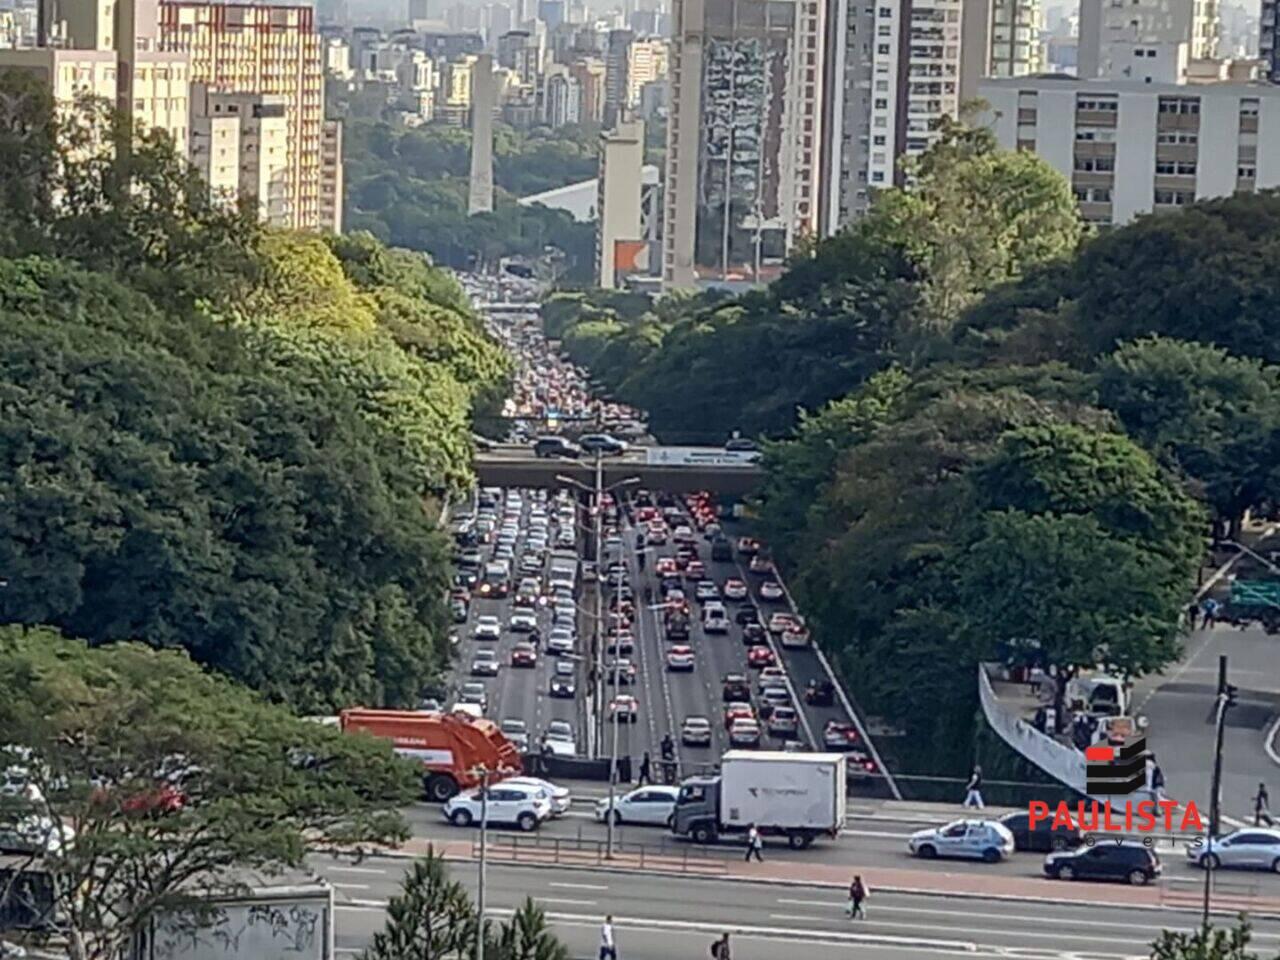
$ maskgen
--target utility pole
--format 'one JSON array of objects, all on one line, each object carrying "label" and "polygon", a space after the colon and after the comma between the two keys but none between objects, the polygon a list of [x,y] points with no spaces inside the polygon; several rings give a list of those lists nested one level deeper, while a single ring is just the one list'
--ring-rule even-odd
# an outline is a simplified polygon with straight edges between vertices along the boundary
[{"label": "utility pole", "polygon": [[603,644],[602,631],[602,574],[603,486],[603,452],[598,449],[595,454],[594,475],[593,512],[594,559],[596,573],[593,636],[593,664],[596,741],[596,756],[603,754],[604,720]]},{"label": "utility pole", "polygon": [[[612,719],[612,736],[610,758],[609,796],[608,803],[606,859],[613,859],[615,814],[615,805],[617,774],[618,746],[620,719],[615,709]],[[615,696],[619,691],[619,654],[618,641],[621,635],[614,631],[615,647],[612,663],[613,671],[613,684]],[[619,593],[625,576],[625,568],[620,568],[618,572],[618,583],[615,589]]]},{"label": "utility pole", "polygon": [[483,766],[480,770],[481,782],[481,803],[480,846],[478,862],[478,878],[477,911],[478,926],[475,950],[475,960],[484,960],[485,952],[485,909],[487,830],[487,798],[489,782],[489,769]]},{"label": "utility pole", "polygon": [[1203,895],[1202,926],[1207,931],[1209,924],[1212,878],[1215,871],[1208,866],[1214,853],[1220,828],[1221,782],[1224,741],[1225,716],[1228,709],[1236,704],[1238,689],[1227,682],[1228,668],[1228,657],[1222,654],[1219,658],[1215,728],[1215,742],[1211,785],[1208,851],[1205,858],[1205,873]]}]

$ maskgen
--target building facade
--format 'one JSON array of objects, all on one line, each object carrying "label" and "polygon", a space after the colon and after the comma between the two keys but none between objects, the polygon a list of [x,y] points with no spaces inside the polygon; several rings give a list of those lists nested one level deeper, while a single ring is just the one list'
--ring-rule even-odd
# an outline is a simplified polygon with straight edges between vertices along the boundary
[{"label": "building facade", "polygon": [[577,124],[581,122],[581,89],[577,78],[573,76],[562,65],[553,65],[546,78],[543,102],[543,118],[548,125],[554,128],[570,124]]},{"label": "building facade", "polygon": [[311,7],[173,2],[161,6],[161,39],[165,49],[189,56],[193,80],[220,94],[247,93],[284,97],[286,105],[288,166],[281,225],[299,229],[335,229],[335,224],[322,217],[321,191],[324,118],[322,40],[316,31]]},{"label": "building facade", "polygon": [[[644,244],[642,216],[642,178],[645,137],[643,122],[626,122],[600,137],[599,162],[597,181],[597,214],[596,273],[598,286],[605,289],[616,288],[618,267],[630,268],[633,252],[627,245]],[[627,262],[621,265],[616,260],[620,251]]]},{"label": "building facade", "polygon": [[1217,59],[1221,17],[1219,0],[1135,0],[1122,4],[1109,0],[1080,0],[1078,61],[1080,77],[1087,79],[1103,78],[1170,83],[1182,82],[1189,61]]},{"label": "building facade", "polygon": [[289,226],[289,131],[286,96],[249,93],[218,93],[207,84],[197,83],[192,86],[191,137],[190,157],[193,165],[207,182],[215,200],[232,206],[242,198],[254,198],[261,221],[278,226]]},{"label": "building facade", "polygon": [[1280,186],[1280,87],[1255,83],[1220,83],[1193,85],[1045,77],[986,81],[979,91],[990,107],[984,119],[1005,149],[1032,150],[1071,181],[1084,220],[1101,225],[1122,225],[1142,214],[1178,209],[1197,200]]},{"label": "building facade", "polygon": [[766,282],[780,270],[783,260],[799,240],[818,228],[825,12],[818,0],[675,0],[670,57],[671,93],[665,179],[662,276],[665,288],[689,288],[703,283],[752,284]]}]

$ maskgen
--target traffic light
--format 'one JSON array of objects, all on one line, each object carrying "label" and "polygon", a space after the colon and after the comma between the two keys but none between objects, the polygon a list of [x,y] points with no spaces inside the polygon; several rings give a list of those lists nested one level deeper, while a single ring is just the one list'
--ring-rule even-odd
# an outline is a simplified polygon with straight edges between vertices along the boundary
[{"label": "traffic light", "polygon": [[1231,707],[1237,705],[1238,699],[1238,687],[1231,684],[1226,684],[1225,689],[1225,707]]}]

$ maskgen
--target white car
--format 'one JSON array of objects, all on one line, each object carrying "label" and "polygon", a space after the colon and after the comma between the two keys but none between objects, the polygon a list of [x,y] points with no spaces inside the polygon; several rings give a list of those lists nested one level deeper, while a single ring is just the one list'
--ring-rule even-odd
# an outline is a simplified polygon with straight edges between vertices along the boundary
[{"label": "white car", "polygon": [[612,808],[614,824],[631,823],[663,826],[669,823],[680,788],[676,786],[651,785],[633,790],[623,796],[616,798],[611,808],[607,797],[597,801],[595,815],[598,822],[606,822]]},{"label": "white car", "polygon": [[748,589],[746,584],[741,580],[737,578],[729,578],[725,583],[723,587],[723,594],[726,599],[734,601],[744,600],[748,598]]},{"label": "white car", "polygon": [[1241,829],[1215,839],[1206,838],[1203,844],[1186,846],[1186,855],[1188,860],[1198,866],[1209,869],[1228,868],[1264,870],[1280,873],[1280,830],[1253,827]]},{"label": "white car", "polygon": [[[552,800],[542,787],[503,781],[489,787],[484,813],[489,823],[511,824],[526,832],[532,831],[552,815]],[[442,811],[444,818],[455,826],[464,827],[479,823],[482,816],[481,791],[477,789],[456,795],[444,804]]]},{"label": "white car", "polygon": [[677,645],[669,648],[666,657],[667,670],[675,672],[684,671],[693,671],[695,667],[695,655],[693,649],[686,645]]},{"label": "white car", "polygon": [[537,619],[535,614],[531,611],[519,610],[515,610],[512,614],[509,621],[509,628],[512,632],[525,633],[531,632],[537,628]]},{"label": "white car", "polygon": [[574,636],[566,630],[556,629],[552,632],[546,643],[547,650],[553,653],[559,653],[570,654],[574,652],[575,646]]},{"label": "white car", "polygon": [[704,632],[711,634],[724,634],[729,632],[730,622],[723,604],[717,601],[706,602],[703,609],[702,622]]},{"label": "white car", "polygon": [[541,778],[522,776],[501,781],[503,785],[527,785],[543,790],[551,801],[552,817],[560,817],[569,810],[571,803],[571,794],[569,789]]},{"label": "white car", "polygon": [[491,615],[483,615],[477,618],[476,625],[473,636],[476,641],[496,641],[500,639],[501,633],[501,625],[498,617]]},{"label": "white car", "polygon": [[911,853],[923,859],[946,858],[976,859],[991,863],[999,862],[1013,855],[1015,848],[1015,841],[1012,833],[1001,823],[991,820],[958,820],[941,827],[922,830],[911,834],[908,841],[908,848]]},{"label": "white car", "polygon": [[770,602],[775,602],[784,599],[784,592],[780,583],[775,580],[767,580],[761,583],[759,590],[761,599]]}]

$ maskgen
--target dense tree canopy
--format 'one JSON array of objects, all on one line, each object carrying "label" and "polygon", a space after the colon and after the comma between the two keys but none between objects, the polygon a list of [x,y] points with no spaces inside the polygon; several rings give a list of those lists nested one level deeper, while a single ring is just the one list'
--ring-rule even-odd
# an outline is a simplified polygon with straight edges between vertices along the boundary
[{"label": "dense tree canopy", "polygon": [[[0,222],[18,226],[0,235],[0,501],[0,564],[10,585],[0,593],[0,622],[53,625],[93,643],[137,639],[159,647],[179,647],[272,697],[311,712],[357,702],[399,704],[413,701],[448,658],[442,600],[449,573],[445,538],[435,529],[432,501],[471,484],[471,417],[499,404],[507,389],[508,361],[471,314],[457,283],[418,254],[389,250],[365,233],[326,239],[261,229],[243,214],[213,208],[164,143],[143,139],[129,153],[61,157],[47,169],[23,152],[48,149],[45,138],[0,137],[37,189],[61,196],[74,161],[94,173],[76,186],[78,200],[40,222],[27,198],[0,192]],[[93,111],[39,120],[48,103],[32,97],[22,124],[49,124],[58,143],[98,117]],[[21,78],[0,74],[0,84],[23,90]]]},{"label": "dense tree canopy", "polygon": [[570,127],[553,131],[543,128],[524,133],[499,124],[494,145],[495,207],[493,214],[467,215],[470,131],[442,126],[398,128],[383,122],[361,119],[348,123],[343,145],[347,168],[347,227],[366,230],[387,243],[429,253],[437,262],[457,268],[492,265],[505,256],[541,256],[548,245],[559,248],[567,258],[570,277],[589,280],[594,268],[594,225],[577,223],[565,211],[517,204],[516,199],[596,176],[596,139],[593,131]]},{"label": "dense tree canopy", "polygon": [[[9,783],[23,787],[0,798],[0,827],[31,839],[33,858],[12,863],[19,871],[52,867],[56,906],[76,960],[109,960],[126,955],[130,938],[159,913],[185,912],[202,893],[231,891],[243,882],[243,870],[299,866],[311,843],[380,844],[403,838],[407,831],[398,811],[420,788],[415,766],[394,756],[385,742],[298,719],[227,680],[198,669],[184,654],[127,643],[95,649],[47,630],[0,627],[0,729],[5,730],[0,759]],[[47,845],[49,855],[41,865],[35,858]]]}]

